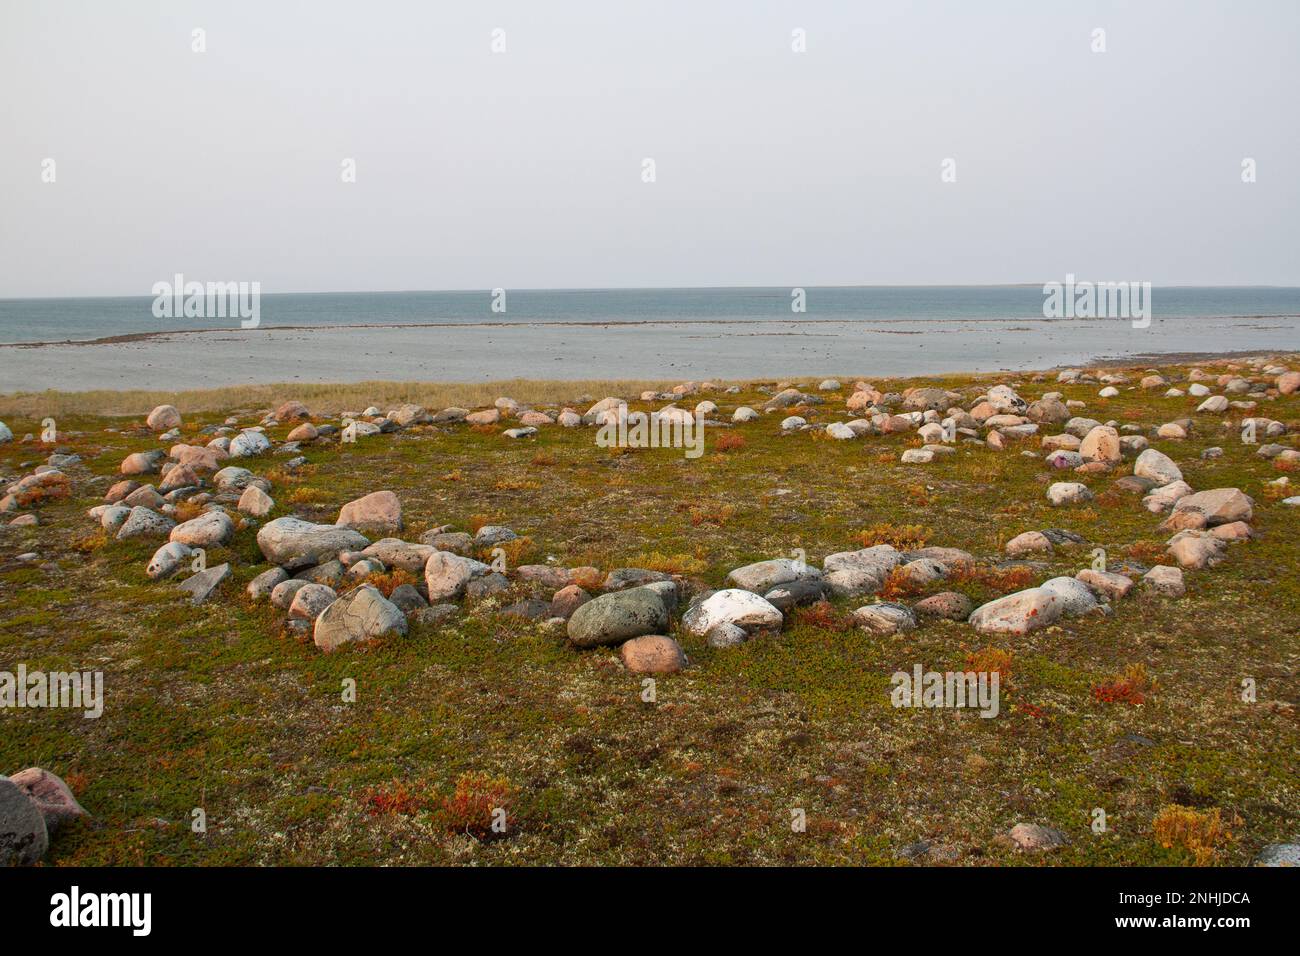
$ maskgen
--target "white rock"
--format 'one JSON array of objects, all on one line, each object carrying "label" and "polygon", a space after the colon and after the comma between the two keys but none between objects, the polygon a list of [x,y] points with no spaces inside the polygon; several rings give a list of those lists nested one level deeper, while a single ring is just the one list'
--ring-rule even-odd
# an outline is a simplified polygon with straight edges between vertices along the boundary
[{"label": "white rock", "polygon": [[271,442],[263,432],[247,430],[232,438],[230,449],[230,457],[235,458],[256,456],[265,452],[271,448]]},{"label": "white rock", "polygon": [[146,573],[149,578],[156,580],[168,577],[180,569],[183,562],[191,557],[192,549],[186,544],[179,542],[169,542],[161,547],[155,552],[146,568]]},{"label": "white rock", "polygon": [[1147,448],[1137,458],[1134,467],[1134,475],[1154,481],[1160,486],[1165,486],[1182,479],[1181,470],[1173,460],[1163,453],[1153,448]]},{"label": "white rock", "polygon": [[683,625],[695,636],[706,636],[714,627],[724,624],[732,625],[750,633],[760,629],[779,628],[783,622],[783,615],[776,607],[762,597],[749,591],[737,588],[718,590],[683,617]]},{"label": "white rock", "polygon": [[1062,614],[1066,616],[1078,616],[1097,610],[1101,605],[1092,589],[1085,583],[1072,577],[1063,576],[1050,579],[1041,585],[1041,589],[1056,595],[1062,600]]},{"label": "white rock", "polygon": [[1053,506],[1083,503],[1092,500],[1093,496],[1085,484],[1074,482],[1058,482],[1051,484],[1047,490],[1047,498]]},{"label": "white rock", "polygon": [[837,440],[849,440],[857,437],[855,432],[846,424],[839,422],[829,424],[826,428],[826,433],[831,437]]}]

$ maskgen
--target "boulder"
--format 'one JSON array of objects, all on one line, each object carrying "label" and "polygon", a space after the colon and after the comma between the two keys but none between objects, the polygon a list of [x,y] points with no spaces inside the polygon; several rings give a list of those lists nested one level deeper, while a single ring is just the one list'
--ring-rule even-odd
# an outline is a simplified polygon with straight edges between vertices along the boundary
[{"label": "boulder", "polygon": [[174,406],[165,404],[154,407],[146,418],[146,424],[149,429],[156,432],[166,432],[181,426],[182,422],[181,414]]},{"label": "boulder", "polygon": [[1178,497],[1174,507],[1175,511],[1193,511],[1204,515],[1207,526],[1212,526],[1239,521],[1250,522],[1253,516],[1253,501],[1237,488],[1219,488]]},{"label": "boulder", "polygon": [[400,531],[403,525],[401,504],[396,494],[388,490],[380,490],[344,504],[335,523],[339,526],[356,530],[381,532]]},{"label": "boulder", "polygon": [[430,555],[425,565],[424,574],[428,596],[431,603],[457,599],[464,595],[467,584],[474,578],[490,573],[490,567],[480,562],[448,552],[437,551]]},{"label": "boulder", "polygon": [[668,612],[661,597],[653,591],[646,588],[635,587],[628,589],[604,594],[580,605],[568,619],[567,632],[570,642],[578,648],[620,643],[630,638],[653,634],[665,630],[669,623]]},{"label": "boulder", "polygon": [[727,581],[735,587],[762,594],[779,584],[783,584],[806,578],[821,578],[821,572],[803,562],[786,558],[779,558],[758,562],[735,569],[728,574]]},{"label": "boulder", "polygon": [[193,548],[208,548],[227,544],[235,534],[235,525],[231,518],[223,511],[211,511],[177,525],[170,530],[169,541],[187,545]]},{"label": "boulder", "polygon": [[1183,479],[1181,470],[1173,460],[1163,453],[1153,448],[1146,448],[1137,458],[1134,465],[1134,476],[1150,479],[1158,486],[1164,486]]},{"label": "boulder", "polygon": [[231,440],[230,451],[230,458],[250,457],[266,453],[271,447],[271,442],[264,433],[254,430],[248,430],[242,432]]},{"label": "boulder", "polygon": [[1144,576],[1142,580],[1143,587],[1154,594],[1165,597],[1180,598],[1185,594],[1185,587],[1182,570],[1176,567],[1164,565],[1158,565],[1151,568]]},{"label": "boulder", "polygon": [[972,614],[968,622],[980,633],[1021,635],[1052,625],[1062,615],[1064,603],[1056,593],[1039,588],[1030,588],[994,600],[979,607]]},{"label": "boulder", "polygon": [[193,575],[179,585],[180,589],[188,593],[192,604],[197,605],[203,604],[231,574],[230,563],[222,563]]},{"label": "boulder", "polygon": [[628,639],[620,648],[620,655],[625,666],[631,673],[646,674],[667,674],[676,673],[686,666],[687,659],[680,645],[670,637],[658,635],[645,635]]},{"label": "boulder", "polygon": [[683,617],[682,624],[688,633],[698,636],[706,636],[718,625],[725,624],[740,628],[748,635],[764,630],[780,628],[784,620],[782,612],[764,598],[750,591],[734,588],[718,590],[704,600],[690,608]]},{"label": "boulder", "polygon": [[889,635],[913,629],[917,626],[917,620],[912,610],[904,605],[890,602],[883,602],[858,608],[853,613],[853,619],[862,628],[872,633],[880,635]]},{"label": "boulder", "polygon": [[39,808],[20,787],[8,778],[0,777],[0,867],[35,864],[43,858],[48,848],[49,837],[44,818]]},{"label": "boulder", "polygon": [[61,826],[83,817],[90,817],[87,812],[78,802],[65,782],[58,776],[42,768],[32,767],[11,775],[8,779],[20,789],[35,806],[43,818],[48,833],[53,835]]},{"label": "boulder", "polygon": [[170,518],[142,506],[134,506],[115,536],[117,540],[126,540],[134,538],[165,538],[175,526],[175,522]]},{"label": "boulder", "polygon": [[291,570],[315,565],[334,558],[340,551],[364,549],[370,544],[369,540],[357,531],[332,525],[316,524],[295,516],[286,516],[271,521],[261,528],[257,535],[257,544],[268,561]]},{"label": "boulder", "polygon": [[177,572],[185,561],[191,557],[192,549],[188,544],[180,542],[169,542],[158,549],[152,557],[146,568],[146,574],[150,579],[157,580],[166,578]]},{"label": "boulder", "polygon": [[312,621],[338,598],[335,590],[326,584],[307,582],[294,593],[292,601],[289,606],[289,617],[298,619]]},{"label": "boulder", "polygon": [[1069,505],[1087,502],[1093,500],[1093,495],[1085,485],[1075,482],[1059,482],[1051,484],[1047,490],[1047,498],[1053,506]]},{"label": "boulder", "polygon": [[347,644],[381,638],[387,635],[405,636],[408,629],[406,616],[399,607],[384,597],[378,589],[368,584],[363,584],[334,601],[316,616],[313,631],[313,641],[322,651],[329,652]]}]

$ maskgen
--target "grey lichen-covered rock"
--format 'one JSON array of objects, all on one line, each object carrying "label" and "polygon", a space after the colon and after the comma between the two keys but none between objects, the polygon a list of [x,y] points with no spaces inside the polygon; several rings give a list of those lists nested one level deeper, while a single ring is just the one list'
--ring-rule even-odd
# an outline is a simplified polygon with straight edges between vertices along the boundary
[{"label": "grey lichen-covered rock", "polygon": [[645,588],[632,588],[603,594],[579,606],[567,621],[567,632],[570,642],[578,648],[620,643],[625,640],[666,630],[669,622],[668,612],[661,597],[653,591]]},{"label": "grey lichen-covered rock", "polygon": [[294,516],[287,516],[273,520],[260,529],[257,536],[257,544],[269,562],[291,570],[318,564],[336,557],[339,552],[346,550],[361,550],[369,546],[370,540],[357,531],[332,525],[316,524]]},{"label": "grey lichen-covered rock", "polygon": [[48,848],[48,832],[44,818],[37,806],[19,786],[7,778],[0,778],[0,867],[35,864],[43,858]]},{"label": "grey lichen-covered rock", "polygon": [[734,569],[728,574],[727,579],[733,586],[760,594],[770,590],[775,586],[809,578],[821,578],[821,572],[802,561],[786,558],[779,558],[759,562]]},{"label": "grey lichen-covered rock", "polygon": [[890,545],[879,545],[853,552],[844,552],[828,555],[823,562],[824,578],[832,593],[838,597],[861,597],[873,594],[880,590],[891,571],[902,562],[902,555]]},{"label": "grey lichen-covered rock", "polygon": [[408,624],[402,610],[381,595],[378,589],[370,585],[362,585],[332,602],[316,619],[313,634],[314,643],[323,651],[329,652],[349,643],[380,638],[387,635],[406,635]]},{"label": "grey lichen-covered rock", "polygon": [[853,618],[858,625],[872,633],[882,635],[889,635],[903,631],[914,629],[917,625],[917,620],[911,609],[901,604],[883,602],[861,607],[853,612]]},{"label": "grey lichen-covered rock", "polygon": [[198,605],[204,603],[230,575],[230,566],[227,562],[195,574],[181,583],[180,588],[190,595],[191,603]]},{"label": "grey lichen-covered rock", "polygon": [[189,545],[178,542],[170,542],[160,547],[153,555],[146,569],[146,574],[150,579],[157,580],[166,578],[177,572],[185,561],[191,557],[192,551]]},{"label": "grey lichen-covered rock", "polygon": [[1264,847],[1252,862],[1252,866],[1269,867],[1300,867],[1300,843],[1293,843],[1289,844],[1271,844]]},{"label": "grey lichen-covered rock", "polygon": [[339,597],[334,589],[324,584],[309,582],[297,590],[289,607],[290,618],[313,621]]},{"label": "grey lichen-covered rock", "polygon": [[169,538],[171,542],[184,544],[192,547],[209,548],[227,543],[235,535],[235,526],[233,520],[223,511],[212,511],[177,525],[170,530]]},{"label": "grey lichen-covered rock", "polygon": [[172,519],[142,506],[137,506],[132,508],[130,513],[117,532],[116,537],[119,541],[142,537],[150,537],[159,538],[168,536],[176,524]]},{"label": "grey lichen-covered rock", "polygon": [[248,585],[246,590],[250,598],[255,602],[270,596],[277,586],[287,580],[288,574],[283,568],[273,567],[255,577]]},{"label": "grey lichen-covered rock", "polygon": [[829,587],[820,577],[814,578],[806,578],[777,585],[763,594],[765,599],[783,613],[796,606],[814,603],[824,598],[829,592]]},{"label": "grey lichen-covered rock", "polygon": [[245,430],[232,439],[229,452],[231,458],[249,457],[259,455],[271,449],[271,443],[268,437],[261,432],[253,430]]},{"label": "grey lichen-covered rock", "polygon": [[603,583],[603,588],[607,591],[615,591],[639,587],[654,582],[671,581],[671,577],[668,573],[636,568],[621,568],[613,570],[607,575]]}]

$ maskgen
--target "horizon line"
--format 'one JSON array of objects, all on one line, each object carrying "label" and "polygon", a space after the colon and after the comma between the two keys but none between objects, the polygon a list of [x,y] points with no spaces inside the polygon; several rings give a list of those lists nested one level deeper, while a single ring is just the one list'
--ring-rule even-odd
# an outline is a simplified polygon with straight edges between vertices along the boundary
[{"label": "horizon line", "polygon": [[[593,293],[649,291],[721,291],[787,289],[940,289],[1031,288],[1062,280],[1054,278],[1041,282],[1031,281],[975,283],[891,283],[780,285],[656,286],[565,286],[541,287],[519,286],[430,289],[423,288],[348,290],[291,290],[260,293],[268,296],[450,294],[480,294],[502,288],[509,292],[589,292]],[[0,296],[0,302],[27,301],[52,301],[98,299],[150,299],[156,297],[151,293],[135,294],[15,295]],[[1300,285],[1276,283],[1217,284],[1211,283],[1151,283],[1152,289],[1300,289]],[[1121,281],[1140,282],[1145,280],[1116,280],[1080,279],[1076,278],[1076,283]],[[261,281],[257,280],[203,280],[208,281]]]}]

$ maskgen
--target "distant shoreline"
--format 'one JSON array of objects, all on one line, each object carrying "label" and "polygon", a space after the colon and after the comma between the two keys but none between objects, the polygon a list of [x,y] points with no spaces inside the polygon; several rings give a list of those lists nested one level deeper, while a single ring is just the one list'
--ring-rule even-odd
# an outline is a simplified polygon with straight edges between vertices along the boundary
[{"label": "distant shoreline", "polygon": [[850,370],[865,377],[900,378],[927,375],[1005,373],[1057,367],[1166,361],[1168,356],[1291,352],[1300,342],[1300,315],[1255,315],[1246,317],[1155,318],[1148,327],[1134,328],[1129,320],[956,317],[884,321],[822,317],[792,320],[711,318],[515,322],[300,325],[136,333],[63,343],[16,343],[0,348],[0,392],[10,394],[48,391],[185,391],[282,383],[356,383],[361,381],[467,383],[520,379],[541,380],[655,379],[752,381],[785,377],[824,377]]},{"label": "distant shoreline", "polygon": [[[527,328],[535,327],[586,328],[614,328],[618,327],[696,325],[713,326],[744,321],[767,325],[803,325],[859,323],[866,327],[878,325],[915,323],[926,324],[1027,322],[1052,324],[1073,323],[1094,323],[1106,325],[1127,320],[1108,318],[1079,318],[1063,319],[1032,316],[973,317],[955,316],[942,318],[846,319],[841,317],[739,320],[725,317],[667,319],[553,320],[456,322],[408,322],[263,325],[255,329],[231,328],[205,328],[173,329],[120,334],[88,339],[70,339],[27,342],[0,342],[0,348],[17,348],[28,349],[58,346],[92,346],[143,342],[175,336],[203,334],[225,335],[246,332],[252,335],[275,332],[321,332],[339,330]],[[1298,320],[1300,314],[1285,313],[1178,316],[1169,318],[1192,321]]]}]

